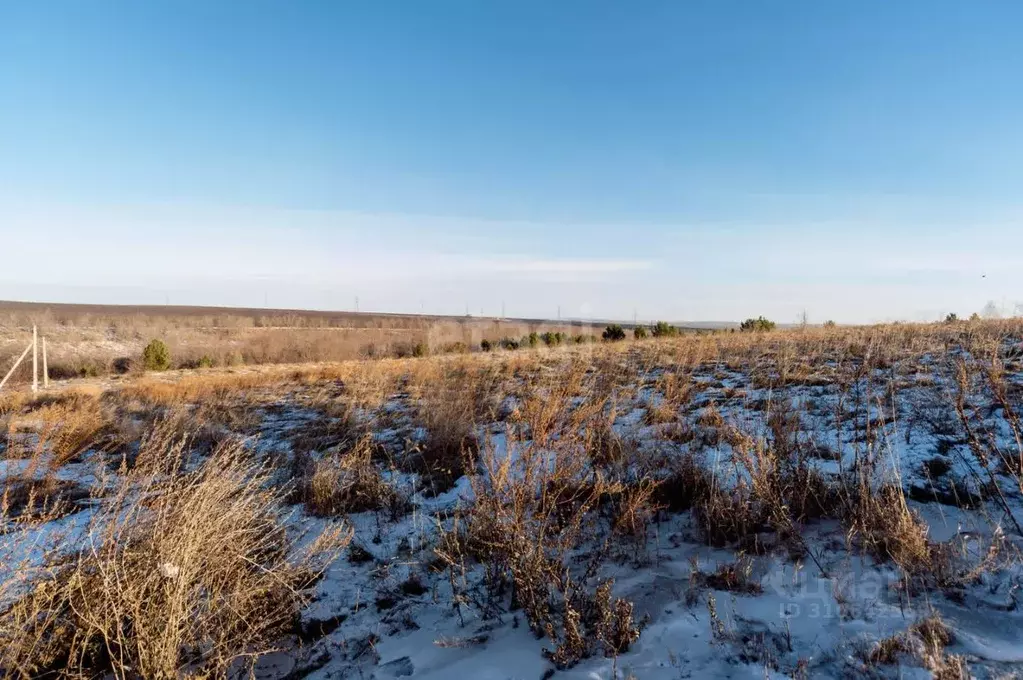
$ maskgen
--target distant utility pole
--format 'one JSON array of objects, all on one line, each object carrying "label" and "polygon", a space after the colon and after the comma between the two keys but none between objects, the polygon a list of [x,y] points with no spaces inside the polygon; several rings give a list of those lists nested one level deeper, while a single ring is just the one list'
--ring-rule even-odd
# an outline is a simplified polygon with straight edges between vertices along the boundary
[{"label": "distant utility pole", "polygon": [[359,311],[359,297],[355,295],[354,304],[355,308],[355,312],[358,313]]},{"label": "distant utility pole", "polygon": [[634,321],[634,326],[637,325],[638,321],[638,314],[636,309],[634,307],[634,315],[633,313]]},{"label": "distant utility pole", "polygon": [[559,305],[557,309],[557,318],[559,322],[561,319],[561,306]]}]

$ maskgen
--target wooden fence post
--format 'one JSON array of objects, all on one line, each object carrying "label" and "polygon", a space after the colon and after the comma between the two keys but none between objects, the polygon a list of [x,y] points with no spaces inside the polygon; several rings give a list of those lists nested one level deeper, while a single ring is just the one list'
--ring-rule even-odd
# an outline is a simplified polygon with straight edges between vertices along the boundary
[{"label": "wooden fence post", "polygon": [[32,367],[33,373],[32,386],[32,390],[34,393],[38,391],[38,342],[37,327],[33,324],[32,353]]}]

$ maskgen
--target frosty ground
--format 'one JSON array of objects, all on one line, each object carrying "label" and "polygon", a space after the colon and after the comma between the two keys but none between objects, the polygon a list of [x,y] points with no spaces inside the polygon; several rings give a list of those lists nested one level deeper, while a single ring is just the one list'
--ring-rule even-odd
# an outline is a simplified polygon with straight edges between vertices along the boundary
[{"label": "frosty ground", "polygon": [[[45,397],[11,396],[4,402],[2,602],[0,667],[13,677],[145,677],[142,667],[180,676],[284,678],[463,678],[941,677],[1016,677],[1023,664],[1023,622],[1019,607],[1023,448],[1018,414],[1023,407],[1021,326],[1012,321],[711,335],[578,347],[267,369],[174,373],[101,388],[72,383]],[[122,564],[130,555],[97,539],[131,507],[144,522],[172,477],[200,473],[213,461],[255,476],[273,507],[266,521],[284,528],[287,552],[298,554],[321,534],[336,531],[334,547],[303,566],[316,574],[257,606],[277,622],[267,630],[223,638],[187,624],[158,636],[183,643],[159,663],[152,661],[138,611],[101,607],[103,626],[81,616],[74,594],[19,608],[42,583],[59,592],[72,573],[110,573],[96,564]],[[183,583],[191,554],[155,543],[129,574],[163,594]],[[68,650],[54,639],[71,624],[94,635]],[[142,479],[136,471],[157,454],[177,461]],[[117,599],[98,586],[82,597]],[[232,604],[203,602],[204,614]]]}]

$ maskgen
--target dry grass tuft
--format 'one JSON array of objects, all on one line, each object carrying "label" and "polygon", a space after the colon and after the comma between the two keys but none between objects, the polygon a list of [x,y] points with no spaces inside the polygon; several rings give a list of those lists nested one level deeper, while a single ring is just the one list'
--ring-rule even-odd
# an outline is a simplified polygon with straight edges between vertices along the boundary
[{"label": "dry grass tuft", "polygon": [[713,477],[706,467],[691,454],[675,455],[668,454],[659,460],[659,484],[653,498],[658,506],[675,513],[684,512],[707,502],[711,495],[714,484]]},{"label": "dry grass tuft", "polygon": [[[397,490],[383,479],[380,471],[372,459],[372,446],[370,437],[364,437],[349,449],[338,449],[307,465],[300,463],[295,467],[305,467],[307,471],[297,479],[297,499],[304,503],[311,514],[321,517],[334,517],[370,510],[389,509],[393,517],[401,514],[407,507],[407,501]],[[295,454],[301,458],[302,454]]]},{"label": "dry grass tuft", "polygon": [[762,584],[753,577],[753,560],[741,552],[734,562],[721,564],[714,572],[704,575],[702,580],[708,587],[718,590],[744,594],[759,594],[763,592]]},{"label": "dry grass tuft", "polygon": [[908,574],[917,574],[931,570],[933,553],[927,539],[927,526],[908,506],[901,488],[887,485],[875,492],[864,485],[859,491],[847,518],[851,540],[856,540],[877,559],[883,561],[892,560]]},{"label": "dry grass tuft", "polygon": [[49,398],[31,403],[24,413],[9,418],[7,452],[7,458],[32,458],[34,469],[48,469],[55,470],[67,463],[77,461],[81,455],[91,448],[102,449],[114,442],[115,429],[112,411],[97,396],[73,392],[58,398]]},{"label": "dry grass tuft", "polygon": [[24,567],[16,573],[22,595],[0,611],[0,666],[9,677],[32,678],[50,674],[77,679],[111,673],[118,677],[141,677],[168,680],[184,677],[220,677],[237,664],[267,651],[294,623],[306,589],[349,540],[339,526],[329,529],[299,553],[283,524],[280,495],[269,487],[267,472],[239,443],[220,447],[199,468],[183,472],[181,462],[168,461],[156,472],[139,468],[124,476],[115,491],[96,508],[75,553],[49,552],[37,568]]},{"label": "dry grass tuft", "polygon": [[933,674],[937,680],[965,680],[971,676],[964,658],[960,656],[947,654],[945,648],[955,641],[951,631],[938,614],[930,614],[909,627],[907,631],[878,641],[868,653],[865,660],[872,665],[894,665],[903,657],[914,660]]},{"label": "dry grass tuft", "polygon": [[7,477],[4,481],[5,487],[0,498],[0,516],[14,522],[37,521],[48,521],[62,517],[74,511],[77,502],[90,496],[89,490],[72,481],[58,479],[50,475],[40,478],[34,478],[22,476]]},{"label": "dry grass tuft", "polygon": [[745,482],[741,481],[736,487],[727,489],[717,484],[712,485],[708,494],[693,507],[693,515],[704,539],[708,545],[719,547],[737,545],[744,549],[760,552],[764,548],[760,545],[758,535],[769,527],[767,517],[750,488]]},{"label": "dry grass tuft", "polygon": [[[610,597],[610,583],[589,585],[605,553],[599,549],[589,563],[579,566],[571,554],[593,537],[600,521],[598,509],[603,499],[623,495],[623,489],[588,470],[577,447],[560,448],[549,454],[533,444],[513,440],[514,455],[503,455],[490,446],[482,447],[479,473],[471,477],[476,501],[457,521],[438,549],[438,555],[451,572],[454,585],[455,575],[463,571],[466,558],[479,560],[486,566],[488,595],[483,600],[492,603],[503,599],[505,584],[512,584],[512,605],[521,608],[532,631],[539,637],[548,637],[555,645],[544,653],[558,668],[567,668],[593,653],[598,641],[607,655],[616,655],[627,649],[639,634],[630,603]],[[649,496],[652,486],[635,488],[614,525],[623,530],[638,531],[642,521],[638,500]]]},{"label": "dry grass tuft", "polygon": [[419,372],[411,376],[413,396],[418,398],[414,421],[425,431],[425,439],[410,443],[403,462],[405,469],[422,475],[424,490],[431,494],[441,493],[451,488],[456,480],[465,475],[467,460],[475,454],[479,446],[476,431],[477,424],[491,422],[495,419],[500,399],[501,375],[489,365],[478,365],[466,360],[446,361],[433,360],[420,363]]}]

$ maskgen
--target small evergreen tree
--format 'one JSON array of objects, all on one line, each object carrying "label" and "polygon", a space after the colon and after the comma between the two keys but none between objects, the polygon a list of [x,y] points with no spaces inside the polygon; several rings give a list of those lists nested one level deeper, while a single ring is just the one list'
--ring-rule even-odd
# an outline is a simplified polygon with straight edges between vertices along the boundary
[{"label": "small evergreen tree", "polygon": [[169,350],[164,342],[158,339],[154,339],[143,349],[143,366],[145,370],[154,371],[164,371],[170,368],[171,362]]},{"label": "small evergreen tree", "polygon": [[638,340],[642,340],[647,337],[647,333],[646,329],[642,326],[638,326],[633,329],[634,339]]},{"label": "small evergreen tree", "polygon": [[624,329],[618,324],[610,324],[605,329],[602,335],[604,340],[614,342],[624,340],[626,336]]},{"label": "small evergreen tree", "polygon": [[651,328],[651,332],[654,337],[669,337],[677,334],[678,330],[665,321],[657,321]]},{"label": "small evergreen tree", "polygon": [[561,344],[563,338],[563,334],[559,332],[552,332],[548,331],[541,334],[540,338],[546,346],[551,347],[556,346]]},{"label": "small evergreen tree", "polygon": [[775,322],[769,320],[762,316],[757,317],[759,318],[749,318],[740,323],[740,330],[746,332],[767,332],[773,330],[776,326]]}]

